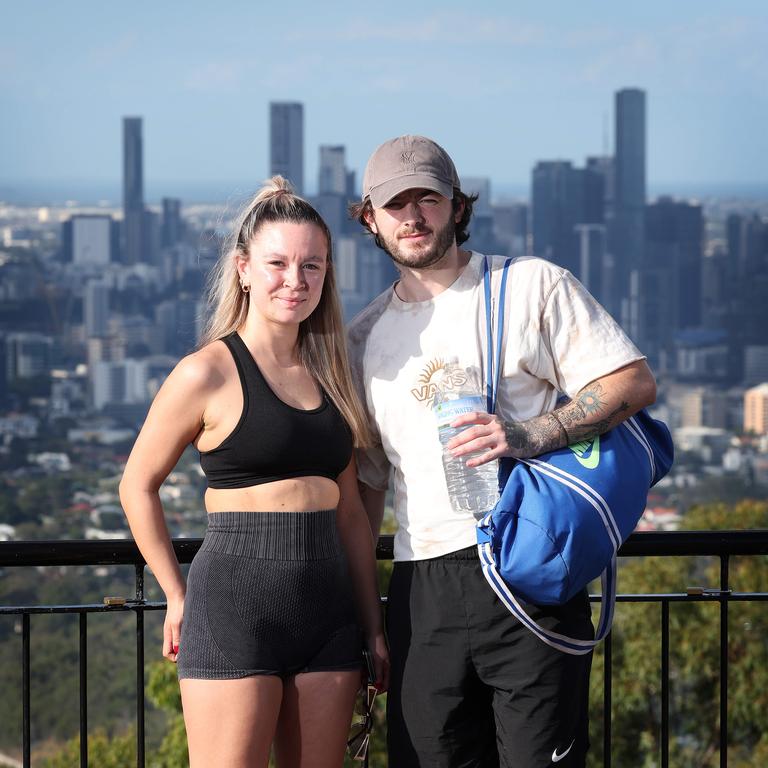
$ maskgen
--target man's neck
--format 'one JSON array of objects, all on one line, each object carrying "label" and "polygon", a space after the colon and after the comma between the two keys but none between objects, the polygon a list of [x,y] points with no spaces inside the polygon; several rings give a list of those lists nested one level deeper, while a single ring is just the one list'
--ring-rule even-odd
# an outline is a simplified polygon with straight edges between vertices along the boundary
[{"label": "man's neck", "polygon": [[443,258],[439,262],[427,268],[414,268],[399,266],[400,279],[395,286],[395,292],[400,299],[408,303],[426,301],[434,298],[452,285],[463,271],[470,259],[470,253],[455,246],[448,250]]}]

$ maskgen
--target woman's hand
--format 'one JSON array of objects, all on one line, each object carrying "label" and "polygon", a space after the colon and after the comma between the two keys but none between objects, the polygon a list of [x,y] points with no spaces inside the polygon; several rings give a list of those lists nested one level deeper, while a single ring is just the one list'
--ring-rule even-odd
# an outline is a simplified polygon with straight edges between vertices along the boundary
[{"label": "woman's hand", "polygon": [[167,607],[164,625],[163,656],[175,663],[177,660],[179,649],[181,630],[183,620],[184,598],[182,595],[180,598],[171,598],[167,600]]},{"label": "woman's hand", "polygon": [[390,665],[389,654],[385,638],[383,632],[370,637],[367,639],[368,647],[372,655],[376,676],[374,684],[379,694],[387,691],[389,684]]}]

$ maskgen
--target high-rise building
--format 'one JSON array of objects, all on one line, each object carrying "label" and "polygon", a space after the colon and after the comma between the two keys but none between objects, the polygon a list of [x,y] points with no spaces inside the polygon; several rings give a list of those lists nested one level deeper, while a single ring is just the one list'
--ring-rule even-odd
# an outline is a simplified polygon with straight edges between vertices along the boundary
[{"label": "high-rise building", "polygon": [[576,275],[589,292],[605,307],[608,303],[606,299],[611,281],[610,266],[607,259],[606,248],[606,227],[602,224],[577,224],[576,228],[579,244],[579,267]]},{"label": "high-rise building", "polygon": [[84,293],[84,324],[87,337],[107,337],[109,333],[109,286],[105,283],[98,280],[90,280],[86,285]]},{"label": "high-rise building", "polygon": [[345,165],[345,147],[341,145],[321,145],[319,149],[320,157],[318,180],[318,194],[337,194],[346,196],[347,190],[347,171]]},{"label": "high-rise building", "polygon": [[615,95],[615,183],[614,196],[619,205],[639,207],[645,204],[646,190],[646,99],[644,90],[633,88],[619,90]]},{"label": "high-rise building", "polygon": [[521,203],[504,203],[492,205],[494,236],[501,246],[501,253],[511,257],[525,256],[529,254],[528,234],[529,230],[528,219],[528,206]]},{"label": "high-rise building", "polygon": [[599,190],[602,196],[602,204],[603,216],[606,217],[612,213],[614,197],[615,175],[615,162],[612,156],[600,155],[602,156],[590,156],[586,158],[585,167],[589,170],[598,175],[602,180]]},{"label": "high-rise building", "polygon": [[746,391],[744,397],[744,432],[751,432],[762,435],[768,433],[768,383],[763,383],[755,387]]},{"label": "high-rise building", "polygon": [[729,332],[729,342],[735,356],[734,367],[738,379],[743,378],[746,346],[764,346],[768,324],[768,234],[768,222],[756,214],[750,215],[730,214],[726,221],[727,255],[727,292],[724,298],[724,321]]},{"label": "high-rise building", "polygon": [[12,332],[5,335],[5,374],[9,382],[19,379],[48,375],[51,366],[53,347],[53,340],[50,336],[33,332]]},{"label": "high-rise building", "polygon": [[345,190],[347,199],[352,200],[358,198],[360,193],[358,192],[356,184],[356,174],[354,169],[348,169],[346,172],[346,186]]},{"label": "high-rise building", "polygon": [[63,261],[83,266],[92,265],[105,265],[113,261],[113,255],[116,225],[112,218],[106,215],[96,215],[76,214],[62,224],[62,247]]},{"label": "high-rise building", "polygon": [[[701,325],[704,219],[701,206],[667,197],[662,197],[646,207],[645,247],[646,251],[643,272],[658,271],[674,292],[670,297],[672,314],[670,318],[674,331]],[[644,315],[643,320],[646,325],[651,319]]]},{"label": "high-rise building", "polygon": [[726,234],[731,278],[738,279],[745,278],[752,279],[757,272],[765,272],[768,267],[768,222],[764,222],[756,213],[749,217],[739,214],[730,214],[726,220]]},{"label": "high-rise building", "polygon": [[471,196],[476,194],[477,198],[473,205],[473,214],[469,232],[470,236],[469,247],[482,253],[497,254],[503,254],[506,243],[499,241],[495,234],[493,211],[491,203],[491,180],[487,177],[461,177],[461,188],[464,193]]},{"label": "high-rise building", "polygon": [[270,174],[283,176],[289,180],[298,194],[304,194],[304,184],[303,171],[304,167],[303,154],[304,123],[303,112],[303,104],[296,102],[270,102]]},{"label": "high-rise building", "polygon": [[531,202],[532,210],[532,242],[534,255],[544,258],[572,270],[576,265],[576,247],[574,227],[578,223],[575,211],[574,170],[571,161],[539,161],[534,167],[532,174]]},{"label": "high-rise building", "polygon": [[682,398],[682,427],[705,427],[727,429],[727,401],[723,391],[717,388],[705,386],[686,388]]},{"label": "high-rise building", "polygon": [[642,320],[636,305],[640,288],[639,279],[643,266],[645,244],[646,164],[646,104],[645,91],[629,87],[615,93],[615,167],[613,197],[613,220],[609,237],[609,249],[615,258],[619,298],[623,300],[620,320],[625,329],[635,341],[640,341]]},{"label": "high-rise building", "polygon": [[754,385],[763,382],[768,382],[768,345],[762,344],[760,345],[747,345],[744,349],[744,383],[747,385]]},{"label": "high-rise building", "polygon": [[348,321],[369,304],[371,300],[393,283],[399,276],[391,258],[369,238],[362,238],[359,232],[352,236],[343,236],[336,241],[334,254],[336,281],[341,298],[344,317]]},{"label": "high-rise building", "polygon": [[100,410],[108,406],[117,405],[142,405],[148,402],[150,398],[147,388],[147,363],[142,360],[127,359],[120,362],[98,362],[93,365],[90,371],[90,379],[92,403],[96,410]]},{"label": "high-rise building", "polygon": [[345,165],[345,147],[341,145],[322,145],[319,152],[318,193],[313,200],[314,205],[327,224],[335,244],[343,236],[349,234],[352,226],[347,214],[347,204],[351,198],[349,194],[349,173]]},{"label": "high-rise building", "polygon": [[603,224],[603,176],[592,168],[579,169],[574,167],[570,161],[539,161],[534,168],[532,176],[532,230],[534,255],[547,259],[569,270],[578,276],[580,269],[580,242],[576,227],[580,224]]},{"label": "high-rise building", "polygon": [[172,198],[164,197],[162,201],[161,242],[163,248],[173,247],[183,239],[183,221],[181,215],[181,201],[176,198]]},{"label": "high-rise building", "polygon": [[124,117],[123,122],[123,261],[128,264],[136,264],[144,261],[143,255],[145,243],[144,232],[145,210],[144,206],[142,117]]}]

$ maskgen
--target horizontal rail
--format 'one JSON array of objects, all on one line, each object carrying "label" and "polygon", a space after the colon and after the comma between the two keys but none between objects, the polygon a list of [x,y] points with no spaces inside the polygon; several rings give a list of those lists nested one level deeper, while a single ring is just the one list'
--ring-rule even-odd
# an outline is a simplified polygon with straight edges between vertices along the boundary
[{"label": "horizontal rail", "polygon": [[[166,603],[162,601],[143,602],[137,601],[127,601],[124,605],[110,606],[99,604],[62,604],[14,606],[0,606],[0,615],[47,614],[73,614],[106,613],[134,611],[158,611],[166,609]],[[719,602],[725,600],[729,602],[768,602],[768,592],[725,592],[702,595],[692,595],[687,593],[617,594],[616,602],[640,603],[681,602]],[[598,594],[590,594],[591,602],[599,602],[602,596]]]},{"label": "horizontal rail", "polygon": [[[753,530],[644,532],[632,534],[618,551],[620,556],[730,556],[768,554],[768,529]],[[87,540],[17,541],[0,542],[0,567],[31,566],[117,565],[143,565],[144,561],[135,543],[126,539],[109,540]],[[179,563],[190,563],[202,543],[202,538],[173,539],[174,549]],[[382,535],[378,542],[376,553],[379,560],[393,559],[393,535]]]}]

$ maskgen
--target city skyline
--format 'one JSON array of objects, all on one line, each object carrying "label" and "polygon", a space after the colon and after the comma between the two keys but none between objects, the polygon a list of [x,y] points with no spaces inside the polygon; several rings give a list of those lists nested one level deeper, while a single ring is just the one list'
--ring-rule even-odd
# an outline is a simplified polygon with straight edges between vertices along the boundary
[{"label": "city skyline", "polygon": [[184,12],[141,2],[124,9],[85,1],[72,10],[47,1],[30,8],[9,6],[0,36],[0,94],[6,115],[0,127],[0,188],[39,184],[120,184],[119,121],[128,114],[143,117],[148,201],[195,183],[253,187],[269,172],[269,102],[300,101],[305,109],[305,179],[308,193],[316,190],[320,145],[345,145],[349,167],[360,175],[368,154],[378,143],[398,133],[417,132],[433,136],[452,153],[463,176],[491,176],[494,191],[527,189],[533,165],[540,160],[570,160],[580,165],[586,156],[612,152],[613,93],[621,88],[640,88],[648,94],[648,190],[708,184],[768,185],[766,169],[755,159],[766,155],[765,125],[768,120],[768,56],[764,43],[768,12],[761,2],[741,2],[736,9],[712,2],[672,5],[653,2],[639,10],[610,8],[596,2],[537,10],[529,3],[508,7],[486,0],[469,11],[459,3],[442,4],[439,11],[416,10],[397,1],[362,20],[350,3],[329,13],[303,3],[288,19],[284,10],[230,3],[225,13],[194,4]]}]

